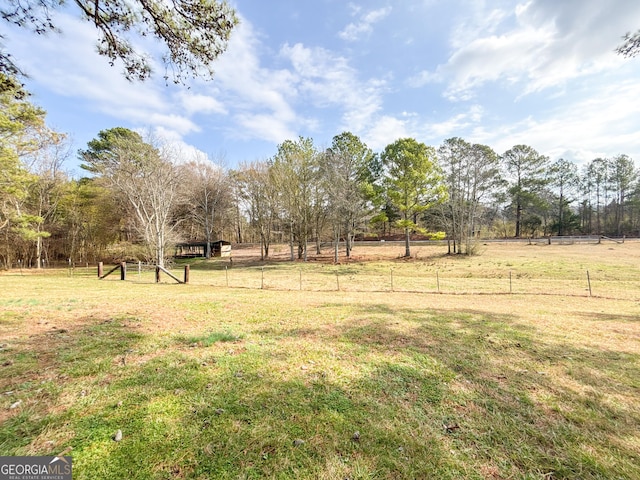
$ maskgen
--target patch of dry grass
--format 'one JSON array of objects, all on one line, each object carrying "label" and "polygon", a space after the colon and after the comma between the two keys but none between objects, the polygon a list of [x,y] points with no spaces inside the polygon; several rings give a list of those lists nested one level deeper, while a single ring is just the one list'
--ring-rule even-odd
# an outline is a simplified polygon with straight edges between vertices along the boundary
[{"label": "patch of dry grass", "polygon": [[356,246],[352,259],[341,258],[341,264],[332,265],[332,255],[309,255],[309,262],[289,262],[287,253],[277,250],[269,261],[260,262],[258,249],[239,248],[234,253],[234,261],[194,262],[193,269],[205,268],[192,277],[192,283],[226,287],[283,290],[377,292],[400,291],[420,293],[497,294],[532,294],[536,295],[589,296],[635,299],[640,288],[640,242],[629,240],[625,243],[558,245],[515,243],[489,243],[482,246],[482,255],[473,257],[446,255],[446,248],[441,245],[419,244],[414,247],[411,260],[398,256],[403,250],[400,245]]}]

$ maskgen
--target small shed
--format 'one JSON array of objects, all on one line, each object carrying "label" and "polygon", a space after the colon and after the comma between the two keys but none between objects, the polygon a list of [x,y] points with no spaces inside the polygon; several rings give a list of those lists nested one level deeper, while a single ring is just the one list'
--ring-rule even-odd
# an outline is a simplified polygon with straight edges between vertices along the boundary
[{"label": "small shed", "polygon": [[[178,258],[191,258],[206,257],[207,246],[207,242],[193,241],[192,242],[188,242],[176,244],[175,257]],[[231,257],[231,243],[223,240],[214,241],[209,243],[212,257]]]}]

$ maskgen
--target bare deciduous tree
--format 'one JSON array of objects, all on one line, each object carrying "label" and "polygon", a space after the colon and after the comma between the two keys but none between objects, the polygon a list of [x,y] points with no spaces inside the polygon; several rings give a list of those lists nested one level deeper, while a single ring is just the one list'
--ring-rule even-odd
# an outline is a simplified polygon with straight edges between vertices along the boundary
[{"label": "bare deciduous tree", "polygon": [[373,152],[356,136],[348,131],[334,137],[331,146],[325,153],[321,166],[321,170],[328,199],[329,214],[333,228],[334,242],[334,261],[338,262],[338,247],[341,236],[345,238],[346,256],[350,257],[352,245],[356,230],[369,215],[371,210],[367,197],[368,167],[374,156]]},{"label": "bare deciduous tree", "polygon": [[185,216],[198,226],[207,246],[205,253],[206,259],[211,258],[212,253],[210,247],[215,237],[216,231],[220,235],[225,217],[232,203],[232,189],[229,176],[223,166],[213,163],[206,155],[184,164],[181,168],[185,182],[183,193],[186,203],[186,209]]},{"label": "bare deciduous tree", "polygon": [[249,219],[250,224],[258,231],[261,245],[261,260],[268,259],[273,227],[277,217],[278,207],[278,192],[273,176],[273,172],[268,163],[255,161],[247,164],[242,164],[239,170],[235,172],[234,176],[239,195]]},{"label": "bare deciduous tree", "polygon": [[448,197],[445,203],[441,206],[440,211],[450,235],[454,241],[454,253],[473,254],[473,241],[478,225],[481,207],[500,186],[499,165],[498,158],[494,151],[487,146],[469,143],[460,138],[448,138],[438,150],[438,156],[443,170],[448,193]]},{"label": "bare deciduous tree", "polygon": [[88,150],[79,152],[84,163],[84,168],[98,175],[112,188],[122,195],[135,220],[135,229],[144,241],[157,265],[164,266],[168,247],[175,224],[172,215],[177,199],[181,173],[175,164],[175,152],[166,146],[155,147],[149,143],[143,141],[139,134],[124,128],[116,128],[99,132],[98,139],[90,140]]},{"label": "bare deciduous tree", "polygon": [[318,180],[317,167],[318,153],[311,138],[300,138],[296,141],[287,140],[278,146],[278,152],[274,158],[272,167],[275,181],[280,193],[280,204],[283,210],[283,215],[289,231],[290,239],[291,260],[294,260],[294,247],[297,243],[298,251],[298,259],[306,259],[307,245],[310,234],[312,217],[312,203],[313,183]]}]

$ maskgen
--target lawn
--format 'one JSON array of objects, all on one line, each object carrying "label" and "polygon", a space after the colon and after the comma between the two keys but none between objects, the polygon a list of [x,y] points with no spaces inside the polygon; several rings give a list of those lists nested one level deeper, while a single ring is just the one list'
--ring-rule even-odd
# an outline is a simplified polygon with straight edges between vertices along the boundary
[{"label": "lawn", "polygon": [[[40,273],[11,271],[0,276],[0,455],[54,455],[67,450],[74,460],[74,479],[236,479],[240,478],[323,479],[640,479],[640,242],[622,244],[544,246],[487,245],[480,257],[456,258],[442,255],[442,248],[420,247],[417,260],[400,260],[391,246],[360,253],[338,266],[314,259],[309,263],[256,262],[255,252],[237,250],[232,266],[219,260],[191,264],[191,284],[152,283],[152,273],[130,271],[125,283],[117,275],[98,281],[93,267]],[[593,293],[588,292],[586,270],[591,274]],[[113,440],[119,429],[123,440]]]}]

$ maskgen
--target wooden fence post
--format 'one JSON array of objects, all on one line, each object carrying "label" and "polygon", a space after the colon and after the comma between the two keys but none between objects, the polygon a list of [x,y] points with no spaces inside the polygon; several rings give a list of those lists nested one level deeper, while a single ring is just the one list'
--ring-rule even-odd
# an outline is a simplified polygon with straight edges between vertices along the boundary
[{"label": "wooden fence post", "polygon": [[155,281],[156,283],[160,283],[160,267],[158,266],[156,266],[155,271]]},{"label": "wooden fence post", "polygon": [[126,280],[126,262],[122,262],[121,265],[121,279],[122,281]]},{"label": "wooden fence post", "polygon": [[185,265],[184,274],[184,282],[185,284],[189,283],[190,270],[190,266],[189,265]]},{"label": "wooden fence post", "polygon": [[103,274],[103,270],[104,266],[103,267],[103,262],[99,262],[98,265],[98,278],[102,278]]}]

